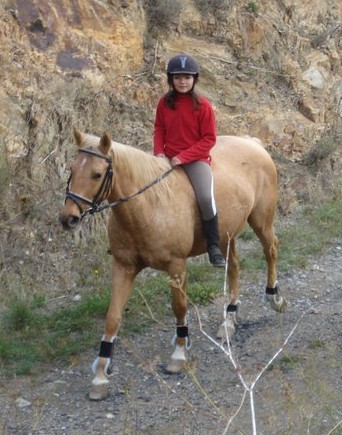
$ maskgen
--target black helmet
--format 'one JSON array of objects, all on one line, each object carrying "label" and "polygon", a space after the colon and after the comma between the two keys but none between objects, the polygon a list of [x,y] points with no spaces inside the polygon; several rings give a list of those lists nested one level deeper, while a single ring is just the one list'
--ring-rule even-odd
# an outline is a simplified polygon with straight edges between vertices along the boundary
[{"label": "black helmet", "polygon": [[198,75],[199,73],[199,68],[197,63],[195,59],[189,56],[184,54],[180,54],[170,59],[170,60],[167,67],[167,74],[182,74],[180,73],[187,74]]}]

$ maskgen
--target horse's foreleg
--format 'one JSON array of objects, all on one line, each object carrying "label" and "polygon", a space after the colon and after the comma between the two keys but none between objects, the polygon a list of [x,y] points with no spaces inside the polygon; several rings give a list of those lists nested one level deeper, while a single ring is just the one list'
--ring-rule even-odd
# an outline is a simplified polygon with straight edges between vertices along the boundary
[{"label": "horse's foreleg", "polygon": [[217,338],[226,339],[235,333],[235,324],[238,322],[237,317],[238,308],[240,303],[239,300],[239,260],[236,248],[236,243],[235,238],[230,240],[228,262],[228,278],[230,297],[224,322],[221,325],[217,333]]},{"label": "horse's foreleg", "polygon": [[180,262],[182,263],[172,264],[168,271],[170,278],[170,283],[172,294],[172,308],[176,318],[176,334],[173,340],[173,342],[175,349],[171,357],[171,360],[166,369],[169,373],[177,373],[181,371],[187,359],[186,356],[186,352],[190,345],[187,321],[186,319],[187,309],[186,283],[187,277],[185,261]]},{"label": "horse's foreleg", "polygon": [[118,265],[114,259],[112,273],[112,292],[111,301],[107,312],[105,332],[101,341],[99,355],[95,360],[92,367],[95,376],[92,382],[89,394],[90,400],[101,400],[107,397],[109,389],[109,382],[108,377],[111,373],[110,368],[111,357],[115,341],[122,317],[122,313],[130,295],[137,272],[134,268],[131,269]]}]

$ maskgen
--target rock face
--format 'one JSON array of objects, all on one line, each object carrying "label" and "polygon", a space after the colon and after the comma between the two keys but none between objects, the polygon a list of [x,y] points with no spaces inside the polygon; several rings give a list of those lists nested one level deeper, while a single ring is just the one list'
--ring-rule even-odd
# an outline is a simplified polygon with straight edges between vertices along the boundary
[{"label": "rock face", "polygon": [[144,17],[142,9],[134,4],[127,18],[123,9],[115,2],[77,1],[68,0],[64,1],[31,0],[27,1],[20,0],[16,3],[18,24],[25,33],[30,44],[36,48],[55,58],[56,69],[61,71],[69,70],[73,71],[90,69],[96,69],[101,63],[101,57],[110,63],[114,72],[119,74],[127,68],[136,69],[141,68],[143,57],[143,32],[144,26],[140,24]]},{"label": "rock face", "polygon": [[[0,208],[1,220],[8,223],[1,229],[5,258],[22,257],[23,246],[38,258],[45,255],[40,246],[46,244],[46,233],[56,233],[56,211],[62,198],[68,171],[65,163],[72,152],[72,127],[98,134],[107,130],[115,140],[131,144],[146,150],[151,149],[154,109],[162,92],[166,91],[165,68],[168,58],[178,52],[183,51],[196,56],[201,66],[199,92],[210,98],[215,108],[219,134],[257,135],[271,152],[292,164],[328,140],[340,144],[342,107],[341,23],[342,7],[340,0],[303,0],[261,1],[255,2],[217,0],[211,3],[198,0],[175,1],[125,0],[4,0],[0,6],[1,27],[0,52],[0,145],[1,191]],[[308,189],[310,177],[304,167],[289,168],[280,160],[279,169],[283,195],[282,209],[288,209],[299,200],[298,190]],[[325,163],[324,175],[334,179],[341,174],[341,148],[330,146],[329,163]],[[53,267],[52,252],[58,257],[59,249],[55,244],[49,255],[49,265]],[[13,278],[20,280],[20,272],[13,268]]]},{"label": "rock face", "polygon": [[[126,106],[139,106],[140,111],[145,108],[149,121],[147,135],[151,134],[152,109],[164,85],[164,67],[169,56],[179,51],[185,51],[197,56],[202,68],[200,91],[208,95],[215,105],[220,133],[254,134],[289,157],[305,152],[331,128],[335,128],[342,111],[341,94],[341,6],[338,0],[307,2],[258,2],[222,2],[220,11],[199,1],[182,2],[179,19],[164,32],[158,26],[158,21],[167,14],[167,4],[160,2],[120,1],[105,2],[74,0],[7,0],[0,11],[3,20],[2,39],[3,80],[0,87],[3,112],[0,120],[2,137],[16,136],[15,140],[6,140],[9,155],[22,155],[19,144],[26,142],[29,126],[41,131],[47,124],[31,111],[43,112],[49,117],[56,108],[70,116],[75,102],[75,90],[83,90],[87,95],[103,93],[103,118],[91,113],[88,126],[82,115],[83,108],[77,113],[79,122],[94,130],[108,128],[106,112],[113,110],[121,118],[118,108],[111,108],[108,99],[114,94]],[[35,121],[29,125],[25,116],[18,116],[18,112],[35,116]],[[158,38],[155,43],[147,38],[154,27]],[[57,100],[48,108],[44,98]],[[50,131],[59,129],[50,122]],[[173,19],[171,9],[169,21]]]}]

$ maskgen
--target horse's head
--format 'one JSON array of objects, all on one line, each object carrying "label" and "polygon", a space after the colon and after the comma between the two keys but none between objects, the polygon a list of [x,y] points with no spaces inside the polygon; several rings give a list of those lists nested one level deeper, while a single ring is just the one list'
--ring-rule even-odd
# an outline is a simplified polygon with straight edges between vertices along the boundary
[{"label": "horse's head", "polygon": [[74,135],[78,149],[77,155],[71,166],[71,171],[67,186],[65,203],[60,212],[59,219],[65,229],[74,229],[79,223],[85,214],[94,212],[100,203],[105,200],[111,187],[112,177],[111,154],[110,156],[111,144],[111,140],[108,134],[104,133],[101,139],[81,133],[75,129]]}]

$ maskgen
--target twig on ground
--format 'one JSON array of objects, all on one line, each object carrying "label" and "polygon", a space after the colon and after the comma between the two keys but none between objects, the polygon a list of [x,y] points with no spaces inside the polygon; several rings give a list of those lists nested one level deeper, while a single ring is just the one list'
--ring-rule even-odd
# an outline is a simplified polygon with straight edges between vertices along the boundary
[{"label": "twig on ground", "polygon": [[255,385],[260,378],[273,362],[279,355],[284,349],[292,335],[293,335],[295,331],[307,313],[308,314],[311,310],[311,306],[309,309],[305,311],[297,322],[292,329],[287,337],[283,343],[282,347],[278,350],[259,373],[251,384],[251,389],[253,389]]},{"label": "twig on ground", "polygon": [[166,327],[166,325],[157,319],[155,317],[146,299],[140,290],[138,291],[146,306],[152,320],[164,327]]},{"label": "twig on ground", "polygon": [[215,410],[215,411],[223,417],[225,417],[225,416],[220,409],[216,405],[209,396],[201,384],[193,371],[188,366],[187,371],[188,375],[189,374],[193,381],[197,386],[200,391],[205,398],[211,405]]},{"label": "twig on ground", "polygon": [[224,431],[222,435],[224,435],[228,433],[228,430],[230,426],[235,418],[239,413],[245,401],[246,396],[247,392],[246,388],[243,393],[243,395],[239,406],[235,413],[231,416]]},{"label": "twig on ground", "polygon": [[[244,402],[247,392],[249,393],[252,425],[252,431],[253,435],[257,434],[254,397],[254,388],[261,377],[283,350],[299,325],[307,313],[311,312],[311,307],[307,310],[303,314],[296,323],[284,341],[282,346],[266,364],[263,368],[257,375],[254,381],[249,386],[242,376],[241,370],[234,357],[229,338],[227,328],[226,329],[226,339],[227,349],[225,349],[224,345],[219,343],[206,332],[205,333],[197,306],[188,298],[189,302],[193,305],[196,313],[200,330],[203,334],[207,338],[224,352],[229,358],[244,389],[244,393],[238,410],[231,416],[225,429],[222,435],[226,434],[229,427],[240,411]],[[224,287],[224,294],[226,297],[227,289],[227,263],[226,268]],[[229,256],[229,244],[228,242],[226,257],[227,260]],[[223,317],[226,319],[226,309]],[[227,233],[229,241],[230,239],[229,234]]]},{"label": "twig on ground", "polygon": [[342,420],[341,420],[325,435],[331,435],[338,427],[342,425]]}]

